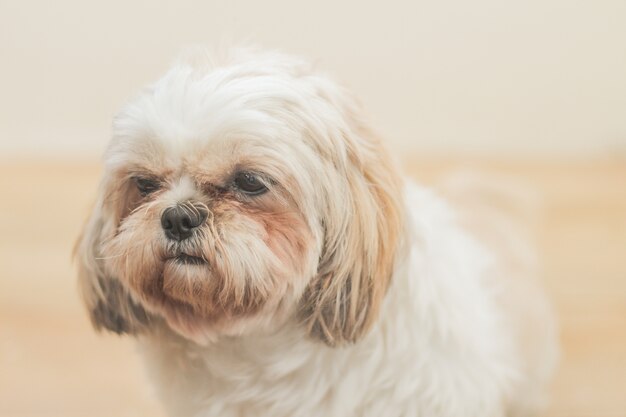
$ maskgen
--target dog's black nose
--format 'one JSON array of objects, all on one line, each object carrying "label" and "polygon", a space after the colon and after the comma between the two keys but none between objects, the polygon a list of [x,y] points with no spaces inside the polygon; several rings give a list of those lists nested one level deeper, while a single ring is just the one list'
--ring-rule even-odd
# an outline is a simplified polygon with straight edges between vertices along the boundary
[{"label": "dog's black nose", "polygon": [[208,213],[205,208],[196,206],[190,207],[183,205],[178,205],[164,210],[161,219],[161,224],[166,236],[170,239],[180,241],[187,239],[192,235],[194,229],[203,224],[207,217]]}]

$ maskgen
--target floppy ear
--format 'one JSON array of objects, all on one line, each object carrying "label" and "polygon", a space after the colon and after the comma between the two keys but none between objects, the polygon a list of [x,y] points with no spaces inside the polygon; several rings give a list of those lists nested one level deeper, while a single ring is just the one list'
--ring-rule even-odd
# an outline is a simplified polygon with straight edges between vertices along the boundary
[{"label": "floppy ear", "polygon": [[74,254],[78,264],[78,275],[80,292],[90,315],[91,321],[96,330],[104,329],[120,334],[136,334],[148,325],[151,319],[148,313],[138,304],[134,302],[119,280],[106,274],[100,253],[100,249],[104,236],[104,231],[107,225],[104,214],[103,202],[99,200],[96,206],[84,227],[83,231],[76,244]]},{"label": "floppy ear", "polygon": [[334,208],[328,208],[323,219],[325,235],[324,247],[317,274],[305,291],[300,310],[301,317],[307,325],[311,335],[332,346],[348,342],[355,342],[365,334],[376,320],[393,272],[394,263],[399,245],[402,216],[402,191],[401,182],[385,150],[379,141],[366,128],[360,128],[355,138],[346,137],[348,158],[345,166],[338,176],[339,188],[331,190],[326,198],[332,199]]}]

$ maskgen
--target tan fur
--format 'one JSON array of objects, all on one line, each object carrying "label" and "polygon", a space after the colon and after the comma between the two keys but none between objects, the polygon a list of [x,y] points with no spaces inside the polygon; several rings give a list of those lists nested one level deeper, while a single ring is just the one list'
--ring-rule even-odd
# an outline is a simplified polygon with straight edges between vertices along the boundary
[{"label": "tan fur", "polygon": [[97,330],[106,329],[119,334],[126,333],[134,334],[139,332],[154,319],[137,303],[132,300],[129,293],[118,279],[109,275],[105,271],[102,256],[101,245],[103,238],[103,231],[107,226],[107,221],[102,213],[103,209],[99,201],[92,214],[86,223],[74,249],[74,256],[78,261],[79,288],[90,315],[91,322]]},{"label": "tan fur", "polygon": [[[346,169],[347,185],[345,192],[350,198],[350,210],[352,214],[343,228],[327,230],[325,251],[321,259],[317,277],[310,283],[304,295],[300,313],[313,336],[319,338],[329,345],[336,345],[348,342],[355,342],[367,332],[376,319],[391,278],[399,244],[401,223],[403,215],[400,198],[402,194],[400,180],[385,149],[374,135],[352,117],[354,137],[347,138],[349,157],[349,164]],[[333,218],[333,214],[328,213],[328,218]]]}]

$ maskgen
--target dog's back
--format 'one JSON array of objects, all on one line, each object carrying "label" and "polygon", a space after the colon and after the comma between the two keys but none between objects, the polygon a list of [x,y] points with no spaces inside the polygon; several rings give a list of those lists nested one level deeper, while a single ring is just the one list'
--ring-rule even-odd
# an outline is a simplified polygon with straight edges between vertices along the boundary
[{"label": "dog's back", "polygon": [[558,346],[555,316],[539,281],[541,270],[533,244],[542,200],[533,188],[513,178],[504,178],[474,171],[465,170],[449,174],[440,184],[439,190],[454,205],[460,224],[474,236],[494,254],[493,272],[490,277],[497,292],[497,298],[512,328],[522,365],[522,370],[514,391],[515,395],[511,400],[510,416],[530,416],[545,405],[547,385],[553,374],[558,360]]}]

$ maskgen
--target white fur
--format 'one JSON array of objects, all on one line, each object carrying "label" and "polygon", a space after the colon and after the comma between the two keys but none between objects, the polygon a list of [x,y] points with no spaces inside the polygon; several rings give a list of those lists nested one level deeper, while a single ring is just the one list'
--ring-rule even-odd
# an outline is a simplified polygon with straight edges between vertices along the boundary
[{"label": "white fur", "polygon": [[[145,207],[155,209],[201,194],[184,167],[190,156],[205,155],[198,168],[229,166],[229,158],[254,158],[275,178],[295,178],[296,184],[289,192],[310,230],[310,249],[296,280],[284,290],[284,294],[256,316],[213,327],[204,324],[185,327],[187,318],[171,315],[137,336],[160,397],[171,416],[224,417],[266,416],[277,417],[401,417],[493,417],[530,415],[540,407],[556,360],[554,331],[546,303],[540,298],[523,300],[533,292],[515,294],[523,302],[513,305],[506,302],[513,278],[532,269],[506,263],[498,251],[489,251],[464,230],[447,204],[429,191],[407,182],[401,196],[401,233],[390,284],[373,327],[354,343],[325,344],[309,335],[296,313],[297,304],[323,256],[325,233],[343,234],[351,211],[361,205],[381,215],[368,199],[354,202],[345,190],[358,186],[362,194],[374,185],[351,181],[334,172],[354,172],[353,159],[366,161],[379,150],[355,133],[361,122],[346,120],[355,107],[347,94],[321,75],[297,75],[309,69],[302,61],[280,55],[263,54],[240,60],[236,55],[226,67],[205,63],[211,75],[204,78],[201,64],[176,66],[147,93],[132,102],[116,120],[114,138],[106,157],[108,174],[131,164],[135,157],[152,159],[181,172],[162,199]],[[128,243],[115,233],[130,233],[135,225],[156,225],[152,234],[159,237],[158,220],[134,214],[122,226],[114,224],[104,191],[79,249],[83,270],[81,278],[89,308],[107,298],[106,276],[124,273],[123,264],[94,257],[112,241],[122,250]],[[225,243],[234,254],[232,271],[241,277],[252,276],[261,287],[271,266],[278,262],[259,237],[264,231],[252,220],[239,226],[250,238]],[[151,314],[159,316],[161,310],[128,285],[128,277],[118,277],[122,288]],[[130,297],[108,295],[118,306]],[[540,321],[531,324],[529,311],[533,308]],[[365,242],[363,250],[374,251],[373,242]],[[268,280],[267,291],[279,284]],[[107,173],[103,190],[116,186],[107,183]],[[206,152],[207,138],[211,138],[210,152]],[[527,335],[534,334],[529,350]],[[299,140],[309,134],[314,140]],[[100,275],[95,285],[92,275]]]}]

